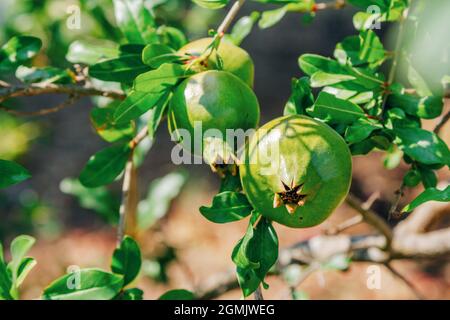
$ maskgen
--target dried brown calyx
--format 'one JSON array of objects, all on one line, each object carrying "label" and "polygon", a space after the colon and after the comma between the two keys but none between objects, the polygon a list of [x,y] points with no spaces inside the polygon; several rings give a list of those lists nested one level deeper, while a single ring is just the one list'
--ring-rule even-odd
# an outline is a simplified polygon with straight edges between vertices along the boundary
[{"label": "dried brown calyx", "polygon": [[303,206],[306,200],[307,195],[302,193],[302,191],[304,184],[295,185],[293,180],[289,186],[282,181],[281,182],[285,191],[279,192],[274,193],[274,200],[273,207],[275,208],[280,207],[284,205],[289,213],[292,215],[299,206]]}]

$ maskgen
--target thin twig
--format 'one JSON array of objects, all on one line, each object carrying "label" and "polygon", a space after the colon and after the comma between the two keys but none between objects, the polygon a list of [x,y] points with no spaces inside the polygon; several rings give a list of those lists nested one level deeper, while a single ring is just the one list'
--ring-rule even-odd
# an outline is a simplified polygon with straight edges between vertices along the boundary
[{"label": "thin twig", "polygon": [[339,224],[335,227],[328,228],[325,232],[325,234],[330,235],[336,235],[350,228],[363,222],[364,220],[362,215],[356,215],[346,220]]},{"label": "thin twig", "polygon": [[57,112],[73,104],[78,100],[80,99],[80,96],[76,95],[71,95],[68,99],[61,103],[53,107],[49,108],[45,108],[35,111],[22,111],[8,108],[0,105],[0,110],[2,110],[10,114],[12,114],[18,116],[41,116],[46,115]]},{"label": "thin twig", "polygon": [[264,297],[263,297],[261,285],[256,289],[256,291],[254,293],[254,299],[257,300],[264,300]]},{"label": "thin twig", "polygon": [[395,191],[395,198],[392,204],[388,213],[388,220],[391,220],[393,217],[396,218],[398,217],[398,207],[402,197],[404,194],[404,190],[405,186],[403,182],[403,180],[398,190]]},{"label": "thin twig", "polygon": [[103,90],[92,87],[76,85],[43,84],[21,85],[14,86],[7,84],[9,85],[0,87],[0,103],[11,98],[27,96],[33,96],[47,94],[66,94],[80,96],[101,96],[119,100],[125,99],[126,95],[122,91],[108,90]]},{"label": "thin twig", "polygon": [[237,14],[244,4],[246,0],[237,0],[232,6],[231,8],[220,25],[217,30],[217,33],[222,37],[227,31]]},{"label": "thin twig", "polygon": [[132,151],[126,164],[124,176],[123,180],[122,193],[122,200],[119,212],[120,215],[117,233],[117,246],[121,246],[120,245],[125,235],[126,234],[134,236],[135,230],[137,203],[137,192],[136,169],[134,165],[133,158],[133,153]]},{"label": "thin twig", "polygon": [[361,201],[351,194],[349,194],[346,199],[346,203],[361,214],[366,222],[374,227],[379,231],[386,237],[387,243],[387,247],[389,248],[391,242],[393,237],[391,229],[387,223],[373,211],[364,207]]},{"label": "thin twig", "polygon": [[425,298],[415,287],[413,283],[406,278],[400,273],[396,270],[394,269],[390,263],[384,263],[385,267],[396,277],[400,279],[411,291],[416,297],[416,298],[420,300],[424,300]]},{"label": "thin twig", "polygon": [[434,130],[433,130],[435,134],[439,134],[441,130],[450,119],[450,111],[444,115],[436,126]]}]

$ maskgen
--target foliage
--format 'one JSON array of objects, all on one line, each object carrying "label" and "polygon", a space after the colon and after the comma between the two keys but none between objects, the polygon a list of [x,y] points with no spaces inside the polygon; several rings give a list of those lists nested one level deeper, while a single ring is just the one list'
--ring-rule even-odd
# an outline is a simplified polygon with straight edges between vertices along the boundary
[{"label": "foliage", "polygon": [[[396,167],[402,158],[410,167],[403,180],[403,186],[412,187],[422,183],[425,190],[402,210],[407,213],[426,201],[449,201],[448,189],[437,189],[435,171],[450,164],[450,150],[438,134],[422,127],[422,119],[434,119],[442,115],[444,88],[429,85],[413,62],[413,53],[402,47],[404,26],[400,28],[396,52],[388,51],[372,27],[378,23],[395,22],[401,25],[414,20],[415,15],[407,0],[372,1],[366,0],[349,0],[350,4],[362,10],[354,15],[353,22],[356,32],[337,44],[332,58],[310,53],[301,55],[297,61],[304,76],[292,81],[292,93],[285,106],[284,114],[302,114],[315,118],[328,124],[345,139],[353,155],[364,155],[374,150],[385,152],[389,160],[384,163],[389,170]],[[105,105],[99,103],[91,112],[91,122],[97,134],[110,144],[89,159],[77,180],[64,180],[60,186],[63,191],[77,197],[81,206],[96,211],[110,223],[118,223],[119,204],[105,186],[115,182],[138,153],[138,133],[144,130],[146,138],[152,140],[160,123],[167,113],[167,106],[175,89],[185,79],[199,72],[203,55],[195,58],[177,52],[188,40],[183,31],[156,18],[156,10],[146,0],[113,0],[116,28],[103,9],[102,1],[81,1],[83,8],[89,8],[93,19],[102,31],[97,34],[110,40],[95,41],[75,40],[68,47],[65,62],[58,66],[38,66],[35,62],[41,53],[42,41],[37,37],[22,35],[13,36],[0,48],[0,72],[2,79],[12,78],[24,85],[63,84],[80,85],[76,68],[60,66],[80,63],[89,71],[84,76],[98,88],[111,88],[111,82],[126,95],[122,102],[107,101]],[[265,278],[278,259],[278,238],[272,223],[253,209],[235,177],[228,172],[222,178],[222,190],[213,198],[211,206],[200,207],[201,214],[213,223],[229,223],[249,217],[248,228],[233,250],[232,258],[244,297],[250,296],[261,284],[266,287]],[[42,299],[109,299],[132,300],[142,299],[142,290],[129,287],[140,273],[142,260],[139,244],[127,235],[114,252],[110,272],[97,269],[82,269],[65,275],[51,283],[43,292]],[[261,0],[257,2],[279,5],[276,9],[253,13],[238,20],[226,38],[240,44],[256,24],[263,29],[275,25],[288,13],[301,13],[312,19],[319,8],[314,0]],[[147,197],[137,205],[139,229],[148,229],[167,213],[170,203],[179,193],[186,180],[186,173],[175,172],[151,183]],[[18,299],[19,287],[36,262],[25,256],[35,239],[21,235],[11,243],[11,261],[7,264],[0,249],[0,299]],[[20,165],[8,160],[0,160],[0,189],[30,179],[30,173]],[[229,0],[193,0],[196,4],[208,9],[220,9],[228,4]],[[187,290],[174,290],[163,295],[159,299],[192,299],[196,296]],[[400,60],[408,67],[408,79],[396,79],[395,69]],[[216,50],[223,36],[213,31],[213,42],[203,54]],[[367,7],[374,4],[381,10],[377,13],[367,12]],[[328,268],[345,269],[347,265],[341,268],[330,262]],[[442,83],[449,82],[447,74]]]}]

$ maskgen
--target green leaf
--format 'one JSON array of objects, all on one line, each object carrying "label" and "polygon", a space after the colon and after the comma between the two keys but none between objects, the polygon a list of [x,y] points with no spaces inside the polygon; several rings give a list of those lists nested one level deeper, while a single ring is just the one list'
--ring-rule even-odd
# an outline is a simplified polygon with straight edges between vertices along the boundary
[{"label": "green leaf", "polygon": [[42,298],[46,300],[109,300],[114,298],[119,293],[123,286],[123,277],[118,275],[112,274],[99,269],[83,269],[63,276],[53,282],[44,290]]},{"label": "green leaf", "polygon": [[155,107],[158,102],[166,93],[165,91],[155,92],[149,92],[131,91],[127,96],[127,97],[116,109],[114,113],[114,117],[113,121],[118,124],[128,123],[132,120],[139,118],[143,114]]},{"label": "green leaf", "polygon": [[125,236],[121,243],[119,248],[114,251],[111,265],[111,269],[114,273],[119,274],[124,276],[123,285],[124,287],[130,283],[136,278],[139,273],[141,266],[142,262],[141,253],[139,246],[135,240],[128,236]]},{"label": "green leaf", "polygon": [[125,290],[114,299],[117,300],[128,300],[130,301],[143,300],[143,296],[144,292],[141,289],[137,288],[133,288]]},{"label": "green leaf", "polygon": [[330,123],[346,124],[350,124],[354,122],[365,115],[364,111],[357,105],[351,102],[337,98],[333,95],[326,92],[322,91],[319,95],[313,106],[307,109],[308,113],[313,116],[324,120]]},{"label": "green leaf", "polygon": [[272,10],[268,10],[263,12],[261,16],[261,18],[258,23],[258,25],[261,29],[265,29],[270,27],[278,23],[284,17],[287,12],[287,6],[283,6],[283,7]]},{"label": "green leaf", "polygon": [[351,125],[346,129],[345,136],[345,140],[349,143],[356,143],[361,141],[369,137],[373,131],[377,130],[382,128],[382,125],[378,121],[371,119],[363,118],[359,118]]},{"label": "green leaf", "polygon": [[169,88],[177,84],[178,81],[189,76],[193,72],[189,71],[186,71],[183,66],[176,64],[162,64],[159,68],[155,70],[149,71],[138,76],[135,80],[134,85],[134,90],[142,92],[160,92]]},{"label": "green leaf", "polygon": [[80,183],[78,179],[66,178],[60,182],[60,190],[64,193],[76,197],[79,203],[80,207],[94,211],[102,217],[107,222],[111,224],[116,224],[119,219],[119,213],[120,201],[118,197],[110,192],[107,188],[103,186],[95,188],[86,188]]},{"label": "green leaf", "polygon": [[383,63],[386,58],[386,52],[381,41],[375,33],[372,30],[360,31],[359,36],[354,36],[346,37],[342,42],[337,44],[334,53],[334,55],[340,64],[349,64],[353,66],[360,66],[367,65],[372,68],[377,67]]},{"label": "green leaf", "polygon": [[278,239],[275,231],[269,220],[262,217],[254,229],[251,221],[244,237],[239,242],[233,251],[232,258],[237,267],[238,281],[245,297],[248,296],[257,289],[260,283],[264,281],[266,274],[278,259]]},{"label": "green leaf", "polygon": [[393,108],[399,108],[403,110],[408,114],[420,117],[426,119],[430,119],[438,117],[442,113],[443,107],[443,101],[442,97],[437,96],[433,96],[419,97],[411,95],[405,94],[392,94],[388,96],[387,105]]},{"label": "green leaf", "polygon": [[433,170],[423,166],[419,166],[418,171],[419,169],[420,177],[425,188],[429,188],[436,187],[438,180],[436,175],[434,171]]},{"label": "green leaf", "polygon": [[353,80],[357,79],[354,76],[342,74],[331,74],[320,71],[314,73],[311,77],[311,86],[314,87],[321,87],[335,84],[340,83],[346,81]]},{"label": "green leaf", "polygon": [[336,76],[333,81],[334,86],[338,84],[343,84],[337,87],[354,90],[357,89],[361,92],[369,90],[379,90],[383,82],[380,78],[381,76],[367,69],[354,68],[347,65],[341,65],[335,60],[318,55],[312,54],[304,54],[299,57],[299,65],[303,72],[312,77],[317,72],[325,73],[329,78],[332,75],[340,75],[351,76],[355,78],[354,81],[347,77],[342,77],[342,82],[335,82],[340,78]]},{"label": "green leaf", "polygon": [[12,284],[11,291],[11,295],[16,298],[18,297],[17,290],[19,286],[23,281],[29,271],[33,268],[35,264],[34,259],[26,258],[25,256],[34,244],[36,239],[27,235],[22,235],[15,238],[11,243],[10,248],[11,256],[11,260],[6,267],[11,275]]},{"label": "green leaf", "polygon": [[174,171],[161,178],[156,179],[150,183],[146,198],[139,203],[138,208],[138,225],[141,230],[144,230],[152,226],[155,222],[166,214],[172,201],[178,196],[186,182],[188,177],[187,173],[184,171]]},{"label": "green leaf", "polygon": [[395,128],[394,131],[399,141],[398,146],[403,152],[413,159],[421,163],[428,164],[443,164],[450,165],[450,152],[446,144],[436,134],[419,128]]},{"label": "green leaf", "polygon": [[141,0],[113,0],[115,16],[118,25],[125,37],[130,43],[143,44],[153,43],[158,41],[157,35],[155,29],[156,26],[154,18],[147,8],[146,9],[145,1]]},{"label": "green leaf", "polygon": [[23,282],[31,270],[35,267],[37,263],[35,259],[31,257],[26,257],[24,258],[23,258],[21,263],[18,269],[17,280],[16,278],[15,285],[16,287],[20,287]]},{"label": "green leaf", "polygon": [[116,45],[105,41],[99,42],[88,41],[80,40],[76,40],[70,44],[66,57],[67,60],[72,63],[82,63],[88,65],[93,65],[101,60],[114,58],[119,55],[119,51]]},{"label": "green leaf", "polygon": [[13,300],[13,298],[10,293],[10,290],[12,285],[11,274],[8,272],[6,264],[4,260],[3,253],[3,248],[0,242],[0,300]]},{"label": "green leaf", "polygon": [[193,0],[193,2],[200,6],[204,8],[216,10],[222,8],[228,4],[229,0]]},{"label": "green leaf", "polygon": [[114,123],[114,115],[120,105],[116,104],[111,105],[103,108],[96,107],[91,110],[90,115],[91,122],[98,135],[106,141],[111,143],[116,142],[122,140],[130,140],[134,137],[135,133],[135,127],[131,121],[120,123]]},{"label": "green leaf", "polygon": [[177,50],[184,46],[188,41],[184,33],[180,30],[176,28],[168,26],[163,25],[163,26],[158,27],[157,31],[160,41],[161,44],[169,45],[172,49]]},{"label": "green leaf", "polygon": [[305,110],[310,107],[314,104],[314,97],[311,90],[310,82],[308,77],[303,77],[299,79],[293,79],[291,83],[291,95],[285,107],[284,111],[284,115],[301,114],[305,114]]},{"label": "green leaf", "polygon": [[260,16],[259,12],[254,11],[248,16],[244,16],[239,19],[234,25],[230,33],[225,36],[235,44],[239,46],[242,42],[251,32],[254,25]]},{"label": "green leaf", "polygon": [[61,69],[53,67],[34,68],[30,68],[23,66],[19,66],[16,71],[16,77],[20,80],[25,83],[35,83],[44,82],[48,84],[51,83],[59,83],[66,84],[74,82],[72,78],[69,70]]},{"label": "green leaf", "polygon": [[408,187],[414,187],[418,185],[421,181],[421,178],[420,173],[418,170],[412,169],[408,171],[403,178],[403,183]]},{"label": "green leaf", "polygon": [[156,133],[157,128],[158,128],[166,109],[171,97],[171,93],[170,91],[166,91],[166,92],[158,101],[155,107],[150,110],[148,120],[148,136],[152,139],[153,139]]},{"label": "green leaf", "polygon": [[34,57],[40,50],[42,45],[42,41],[37,38],[29,36],[17,36],[12,38],[5,44],[0,48],[0,71],[4,72],[8,72],[13,71],[20,65],[28,61]]},{"label": "green leaf", "polygon": [[227,191],[238,192],[242,190],[241,180],[240,179],[239,175],[234,175],[228,172],[227,172],[223,178],[221,179],[221,183],[219,193],[221,193]]},{"label": "green leaf", "polygon": [[91,66],[89,69],[89,75],[94,78],[96,78],[105,81],[122,82],[126,82],[130,83],[139,75],[151,69],[146,65],[142,62],[140,54],[127,54],[115,58],[104,60]]},{"label": "green leaf", "polygon": [[181,58],[179,54],[169,46],[161,44],[155,44],[150,44],[145,47],[142,54],[142,59],[143,63],[148,65],[155,69],[160,67],[162,64],[180,61]]},{"label": "green leaf", "polygon": [[160,296],[158,300],[194,300],[195,298],[195,294],[190,291],[182,289],[174,289],[176,290],[171,290],[167,292]]},{"label": "green leaf", "polygon": [[435,188],[428,188],[419,195],[410,203],[402,209],[402,212],[409,212],[413,210],[423,203],[430,201],[449,202],[450,200],[450,186],[448,186],[443,190],[442,190]]},{"label": "green leaf", "polygon": [[24,168],[20,165],[14,162],[0,159],[0,189],[19,183],[31,177],[30,173]]},{"label": "green leaf", "polygon": [[207,219],[215,223],[226,223],[240,220],[246,217],[250,214],[253,209],[249,202],[244,194],[236,192],[229,191],[225,191],[216,195],[213,199],[211,207],[207,207],[203,206],[200,209],[201,214]]},{"label": "green leaf", "polygon": [[123,171],[130,154],[131,150],[128,144],[121,144],[108,147],[100,151],[91,157],[81,173],[79,179],[84,186],[90,188],[97,187],[108,184],[114,181],[117,176]]}]

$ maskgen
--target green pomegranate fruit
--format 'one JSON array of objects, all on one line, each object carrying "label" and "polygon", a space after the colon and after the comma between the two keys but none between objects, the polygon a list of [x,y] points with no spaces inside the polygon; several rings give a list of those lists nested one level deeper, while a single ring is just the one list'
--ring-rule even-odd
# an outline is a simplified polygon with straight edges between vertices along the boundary
[{"label": "green pomegranate fruit", "polygon": [[[218,53],[223,62],[222,70],[230,72],[237,76],[251,87],[253,86],[254,74],[254,65],[252,60],[247,52],[241,48],[226,40],[222,39],[217,50],[212,53],[207,61],[206,66],[209,69],[219,69],[217,58],[217,53]],[[212,42],[214,38],[203,38],[189,43],[177,51],[182,55],[200,56],[208,47]]]},{"label": "green pomegranate fruit", "polygon": [[291,115],[275,119],[258,129],[247,145],[240,167],[240,175],[244,191],[254,208],[267,218],[287,226],[296,228],[309,227],[319,224],[324,221],[345,198],[349,190],[351,179],[351,154],[345,142],[335,131],[325,124],[305,116]]},{"label": "green pomegranate fruit", "polygon": [[179,133],[179,129],[183,129],[189,133],[191,138],[191,142],[190,146],[183,142],[183,146],[190,149],[192,153],[199,154],[194,145],[198,136],[198,125],[201,124],[202,136],[208,129],[216,129],[225,140],[227,136],[227,129],[240,129],[247,130],[258,126],[260,113],[259,104],[256,97],[251,88],[246,85],[243,81],[231,73],[223,71],[210,70],[196,74],[183,81],[175,90],[169,105],[168,120],[169,131],[180,141],[183,135]]}]

